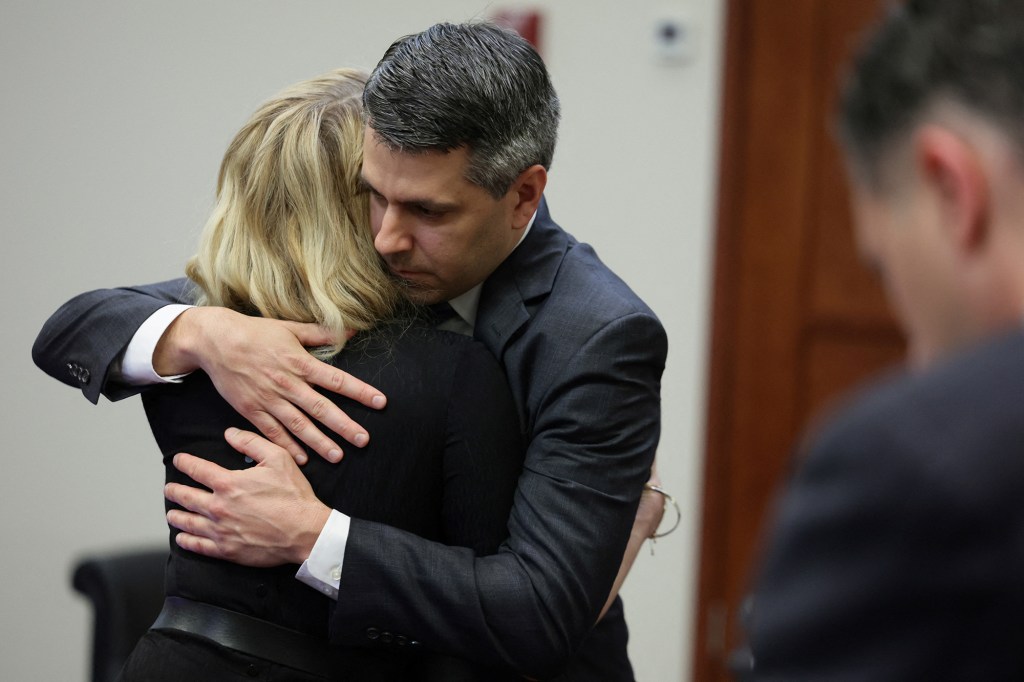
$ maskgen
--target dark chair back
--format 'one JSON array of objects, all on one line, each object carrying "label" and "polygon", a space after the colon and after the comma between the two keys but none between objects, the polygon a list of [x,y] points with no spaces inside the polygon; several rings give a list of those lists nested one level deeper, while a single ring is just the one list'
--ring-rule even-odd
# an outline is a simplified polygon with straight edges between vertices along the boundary
[{"label": "dark chair back", "polygon": [[164,577],[168,556],[167,548],[118,552],[86,557],[79,561],[75,567],[72,580],[73,587],[92,602],[94,613],[92,660],[92,682],[113,682],[139,639],[148,629],[160,612],[164,597]]}]

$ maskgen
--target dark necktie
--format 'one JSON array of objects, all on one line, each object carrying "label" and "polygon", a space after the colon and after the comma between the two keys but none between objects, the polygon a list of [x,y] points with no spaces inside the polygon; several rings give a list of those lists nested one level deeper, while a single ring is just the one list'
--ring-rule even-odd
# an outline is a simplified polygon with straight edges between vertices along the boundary
[{"label": "dark necktie", "polygon": [[428,306],[434,326],[438,326],[458,315],[450,304],[445,301]]}]

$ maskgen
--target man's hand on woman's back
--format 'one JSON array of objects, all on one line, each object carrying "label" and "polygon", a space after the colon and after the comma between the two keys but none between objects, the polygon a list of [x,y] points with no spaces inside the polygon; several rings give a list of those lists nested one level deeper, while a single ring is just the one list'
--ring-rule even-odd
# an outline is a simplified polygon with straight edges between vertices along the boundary
[{"label": "man's hand on woman's back", "polygon": [[312,422],[312,417],[356,447],[364,447],[370,441],[367,432],[334,403],[312,388],[318,386],[347,397],[369,407],[383,408],[386,398],[370,385],[310,355],[306,348],[331,344],[335,340],[319,325],[252,317],[225,308],[197,307],[183,312],[167,329],[154,351],[153,368],[164,377],[201,369],[207,373],[224,399],[274,443],[286,449],[298,463],[303,464],[308,457],[296,438],[330,461],[340,461],[343,451]]}]

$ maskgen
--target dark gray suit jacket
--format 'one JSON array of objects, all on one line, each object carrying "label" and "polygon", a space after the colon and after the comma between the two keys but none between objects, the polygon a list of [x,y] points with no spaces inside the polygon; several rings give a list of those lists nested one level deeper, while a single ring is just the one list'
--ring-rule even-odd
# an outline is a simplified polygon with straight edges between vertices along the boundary
[{"label": "dark gray suit jacket", "polygon": [[[508,376],[529,446],[509,523],[510,538],[494,556],[478,558],[468,551],[431,542],[387,526],[353,519],[344,562],[344,572],[331,634],[338,644],[389,647],[410,639],[427,648],[489,664],[509,666],[538,678],[564,673],[571,680],[632,680],[621,603],[617,603],[596,628],[592,626],[617,572],[660,435],[660,381],[667,352],[664,329],[649,308],[585,246],[556,226],[543,203],[529,235],[484,284],[474,333],[501,362]],[[179,298],[188,283],[180,282],[153,288],[109,290],[84,294],[66,304],[46,323],[33,351],[38,365],[53,376],[82,389],[95,402],[101,390],[113,400],[131,393],[132,388],[105,383],[104,378],[141,322],[167,301]]]},{"label": "dark gray suit jacket", "polygon": [[759,681],[1024,680],[1024,333],[1016,331],[960,355],[923,374],[893,378],[862,395],[826,427],[814,441],[780,501],[747,617],[753,668],[745,678]]}]

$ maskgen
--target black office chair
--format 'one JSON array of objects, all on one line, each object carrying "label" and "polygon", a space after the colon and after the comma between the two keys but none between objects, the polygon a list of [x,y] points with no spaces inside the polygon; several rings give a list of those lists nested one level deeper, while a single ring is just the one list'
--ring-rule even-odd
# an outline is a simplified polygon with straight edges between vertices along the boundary
[{"label": "black office chair", "polygon": [[94,613],[92,664],[92,682],[112,682],[117,676],[140,637],[146,632],[161,610],[164,597],[164,576],[169,550],[161,548],[128,551],[85,557],[76,564],[72,579],[73,587],[92,602]]}]

